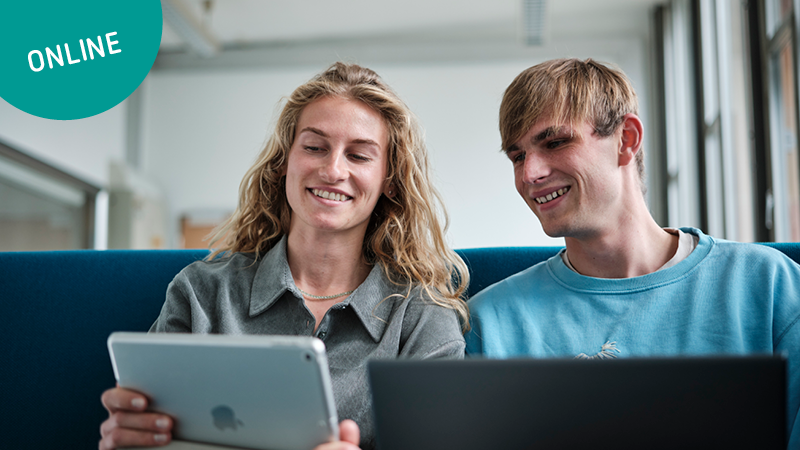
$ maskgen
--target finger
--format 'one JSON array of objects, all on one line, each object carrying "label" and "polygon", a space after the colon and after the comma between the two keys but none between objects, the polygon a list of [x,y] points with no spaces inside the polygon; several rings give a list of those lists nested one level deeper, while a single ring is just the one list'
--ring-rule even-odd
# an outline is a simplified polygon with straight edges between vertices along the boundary
[{"label": "finger", "polygon": [[358,446],[360,442],[360,431],[358,426],[356,422],[350,419],[346,419],[339,423],[340,433],[340,441],[349,443]]},{"label": "finger", "polygon": [[109,418],[101,424],[100,432],[103,436],[111,434],[117,429],[122,429],[144,431],[159,433],[171,432],[173,421],[169,416],[163,414],[153,413],[143,413],[118,411],[111,414]]},{"label": "finger", "polygon": [[314,448],[314,450],[360,450],[359,446],[347,442],[337,441],[323,444]]},{"label": "finger", "polygon": [[110,433],[103,436],[98,446],[100,450],[110,450],[125,447],[147,447],[162,446],[168,444],[171,440],[171,433],[156,433],[144,431],[116,428]]},{"label": "finger", "polygon": [[101,401],[104,407],[111,413],[120,410],[143,411],[147,406],[147,400],[145,396],[137,392],[130,390],[117,387],[105,391],[101,397]]}]

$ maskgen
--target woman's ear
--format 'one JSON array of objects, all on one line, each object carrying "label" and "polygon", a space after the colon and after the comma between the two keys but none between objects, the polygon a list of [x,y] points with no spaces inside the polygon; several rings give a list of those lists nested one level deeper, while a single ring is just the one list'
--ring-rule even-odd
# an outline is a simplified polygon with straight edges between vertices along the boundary
[{"label": "woman's ear", "polygon": [[384,195],[388,197],[389,198],[393,198],[396,196],[397,190],[394,184],[395,183],[387,183],[383,191]]},{"label": "woman's ear", "polygon": [[640,151],[643,143],[643,128],[641,120],[634,114],[626,114],[623,119],[620,141],[619,156],[619,165],[627,165],[634,161],[637,153]]}]

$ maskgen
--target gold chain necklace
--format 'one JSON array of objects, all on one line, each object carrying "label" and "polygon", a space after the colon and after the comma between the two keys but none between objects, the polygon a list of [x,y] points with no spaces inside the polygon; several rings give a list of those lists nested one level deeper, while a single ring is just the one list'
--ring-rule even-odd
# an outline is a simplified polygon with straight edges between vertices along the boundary
[{"label": "gold chain necklace", "polygon": [[332,299],[349,295],[353,293],[356,289],[333,295],[319,296],[308,293],[297,287],[297,288],[304,296],[309,297],[314,299],[323,300]]}]

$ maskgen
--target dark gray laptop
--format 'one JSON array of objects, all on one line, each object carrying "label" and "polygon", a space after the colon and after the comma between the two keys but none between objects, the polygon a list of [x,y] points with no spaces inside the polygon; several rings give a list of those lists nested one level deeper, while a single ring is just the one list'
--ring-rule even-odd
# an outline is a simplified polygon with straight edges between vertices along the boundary
[{"label": "dark gray laptop", "polygon": [[368,366],[380,450],[411,449],[419,450],[436,449],[570,449],[574,448],[611,449],[740,448],[785,449],[787,444],[786,417],[786,360],[778,356],[749,356],[745,357],[631,358],[608,360],[544,359],[437,361],[371,361]]}]

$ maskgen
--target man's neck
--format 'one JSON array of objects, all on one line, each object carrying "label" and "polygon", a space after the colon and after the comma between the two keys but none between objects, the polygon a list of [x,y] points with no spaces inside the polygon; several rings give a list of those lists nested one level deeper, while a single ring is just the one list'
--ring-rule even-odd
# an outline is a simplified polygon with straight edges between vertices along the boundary
[{"label": "man's neck", "polygon": [[604,233],[600,232],[590,238],[565,238],[568,259],[576,271],[583,275],[599,278],[628,278],[645,275],[656,271],[672,258],[677,249],[678,243],[677,237],[665,231],[648,215],[640,220],[629,220]]}]

